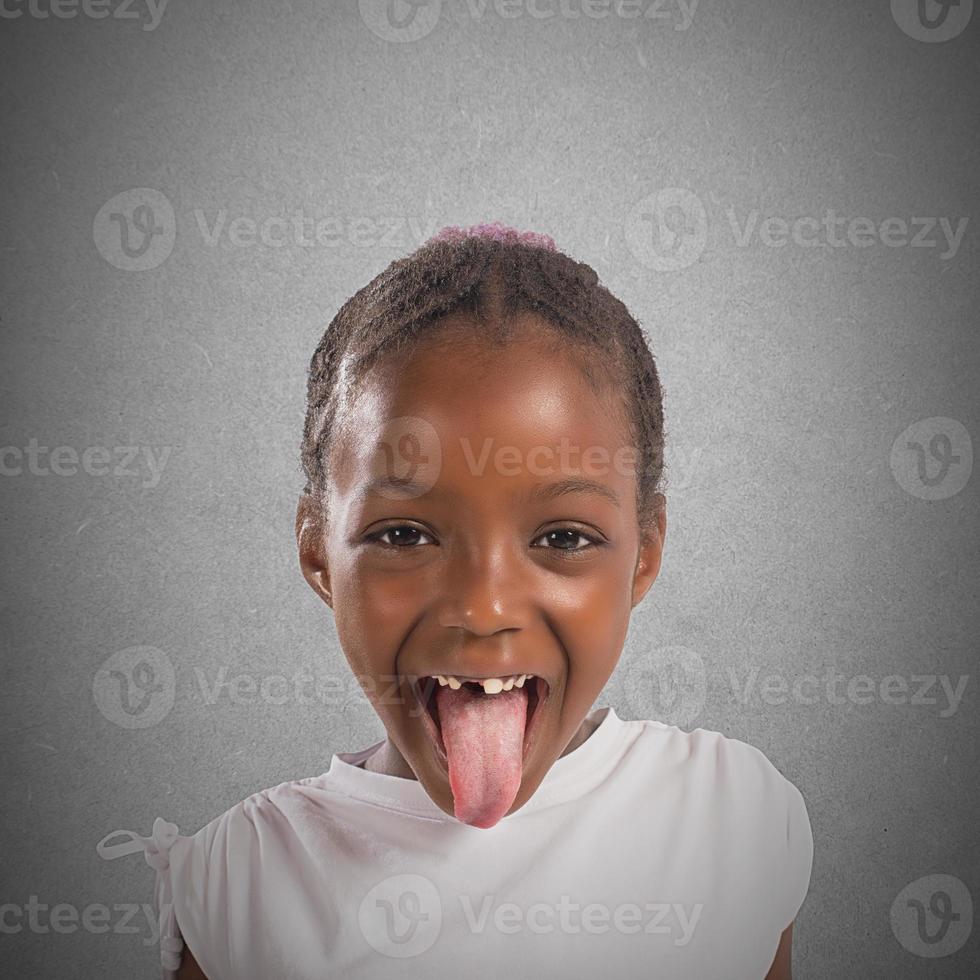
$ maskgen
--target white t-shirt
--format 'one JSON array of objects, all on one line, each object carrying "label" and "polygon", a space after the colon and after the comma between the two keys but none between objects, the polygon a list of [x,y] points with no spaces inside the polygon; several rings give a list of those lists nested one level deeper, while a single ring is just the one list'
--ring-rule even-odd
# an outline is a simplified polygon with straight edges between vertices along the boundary
[{"label": "white t-shirt", "polygon": [[[357,766],[379,746],[333,756],[327,773],[278,785],[252,795],[189,837],[159,818],[150,839],[117,830],[98,846],[105,858],[142,849],[157,875],[165,979],[179,963],[182,934],[209,980],[323,980],[326,976],[357,980],[551,978],[761,980],[772,963],[781,933],[794,919],[808,889],[812,858],[811,830],[803,797],[760,750],[703,728],[688,732],[650,720],[623,721],[607,706],[589,716],[601,723],[585,742],[555,762],[528,803],[487,830],[463,824],[437,807],[418,781],[368,771]],[[128,844],[106,845],[119,832],[130,837]]]}]

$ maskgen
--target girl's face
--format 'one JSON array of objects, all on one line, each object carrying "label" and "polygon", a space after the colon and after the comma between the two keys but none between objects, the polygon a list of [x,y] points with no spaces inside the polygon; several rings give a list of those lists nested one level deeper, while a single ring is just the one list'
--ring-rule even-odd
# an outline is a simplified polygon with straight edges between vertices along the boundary
[{"label": "girl's face", "polygon": [[662,505],[659,525],[643,540],[637,525],[635,455],[614,392],[598,397],[546,324],[524,317],[512,343],[492,351],[451,331],[429,339],[404,365],[368,376],[353,402],[337,412],[346,421],[332,453],[326,529],[313,498],[302,496],[296,521],[301,564],[309,584],[332,607],[342,648],[400,755],[401,775],[418,778],[435,803],[452,816],[454,799],[440,737],[424,703],[439,687],[434,675],[480,678],[530,674],[527,726],[519,788],[508,814],[522,807],[572,740],[619,660],[632,608],[642,599],[659,572],[665,524]]}]

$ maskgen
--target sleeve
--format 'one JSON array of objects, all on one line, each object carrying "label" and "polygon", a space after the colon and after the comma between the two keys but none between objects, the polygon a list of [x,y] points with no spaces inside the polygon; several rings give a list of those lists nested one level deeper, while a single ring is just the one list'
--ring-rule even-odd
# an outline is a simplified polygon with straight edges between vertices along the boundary
[{"label": "sleeve", "polygon": [[783,930],[794,921],[807,895],[812,870],[813,848],[812,831],[804,798],[795,785],[783,776],[787,802],[786,837],[786,884],[784,893],[783,920]]},{"label": "sleeve", "polygon": [[[180,838],[177,826],[158,817],[154,822],[151,837],[143,837],[129,830],[116,830],[104,837],[96,846],[97,853],[105,860],[110,860],[142,850],[146,861],[156,871],[155,906],[159,921],[161,980],[174,980],[181,963],[181,955],[184,944],[177,927],[170,870],[170,850]],[[129,839],[113,844],[108,842],[117,837],[125,837]]]}]

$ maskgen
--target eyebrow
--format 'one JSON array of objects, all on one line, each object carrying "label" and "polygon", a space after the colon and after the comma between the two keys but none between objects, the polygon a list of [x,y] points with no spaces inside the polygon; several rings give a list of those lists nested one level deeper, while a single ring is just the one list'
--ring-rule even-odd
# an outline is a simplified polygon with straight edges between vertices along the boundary
[{"label": "eyebrow", "polygon": [[599,482],[582,478],[570,478],[555,483],[539,485],[533,488],[529,495],[532,499],[549,500],[571,493],[590,493],[599,495],[609,499],[616,507],[621,507],[621,502],[618,494],[611,488]]},{"label": "eyebrow", "polygon": [[[530,500],[552,500],[565,495],[575,493],[589,493],[601,496],[609,500],[618,508],[622,506],[620,498],[616,491],[604,484],[593,480],[582,478],[570,478],[553,483],[537,485],[524,495]],[[434,496],[444,495],[442,490],[409,480],[396,478],[389,475],[374,477],[356,493],[357,500],[386,491],[406,493],[411,497],[417,497],[427,493]],[[523,495],[518,492],[513,495],[518,497]]]},{"label": "eyebrow", "polygon": [[410,499],[426,493],[440,493],[435,488],[406,479],[400,479],[386,474],[372,479],[358,489],[355,494],[356,500],[360,501],[370,496],[378,496],[385,492],[407,493]]}]

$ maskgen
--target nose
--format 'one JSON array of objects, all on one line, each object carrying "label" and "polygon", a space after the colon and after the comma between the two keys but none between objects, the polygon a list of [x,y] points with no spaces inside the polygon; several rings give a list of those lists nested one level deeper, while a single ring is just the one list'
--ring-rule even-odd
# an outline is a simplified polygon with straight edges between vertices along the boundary
[{"label": "nose", "polygon": [[526,628],[530,622],[529,599],[531,595],[531,584],[518,556],[511,554],[504,548],[460,551],[445,564],[445,576],[441,586],[442,597],[437,619],[441,627],[463,629],[476,635],[489,636],[502,631]]}]

